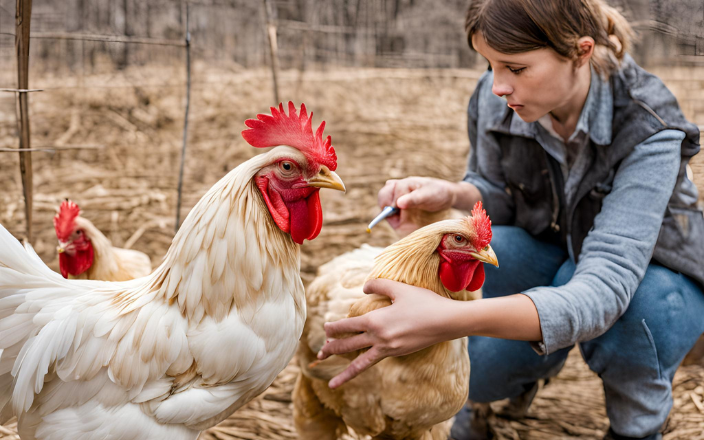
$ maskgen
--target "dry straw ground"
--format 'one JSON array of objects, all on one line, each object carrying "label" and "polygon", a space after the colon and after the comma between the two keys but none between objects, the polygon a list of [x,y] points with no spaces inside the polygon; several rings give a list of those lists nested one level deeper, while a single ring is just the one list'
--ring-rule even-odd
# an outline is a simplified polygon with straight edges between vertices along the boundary
[{"label": "dry straw ground", "polygon": [[[53,268],[57,267],[52,217],[59,202],[67,196],[78,202],[86,215],[119,246],[128,245],[149,254],[156,266],[172,239],[183,112],[182,67],[136,69],[81,78],[40,76],[30,80],[31,86],[47,90],[30,96],[33,145],[92,145],[96,148],[33,154],[35,187],[35,247],[42,258]],[[318,122],[325,118],[339,157],[339,173],[349,188],[347,195],[327,193],[323,195],[325,226],[319,238],[303,246],[303,281],[310,282],[318,265],[365,242],[375,245],[389,245],[395,236],[386,224],[367,236],[363,227],[376,212],[376,193],[386,180],[415,174],[460,179],[469,149],[465,125],[465,106],[480,72],[465,70],[355,70],[282,73],[281,98],[306,103]],[[206,190],[225,173],[257,152],[240,138],[244,120],[266,110],[272,102],[269,73],[264,70],[215,70],[212,66],[196,65],[182,218]],[[492,423],[500,439],[601,438],[607,426],[600,381],[574,352],[559,377],[540,392],[527,419],[515,422],[496,418]],[[220,425],[203,434],[202,439],[296,439],[292,424],[290,395],[297,369],[291,364],[268,391]],[[665,436],[666,440],[704,439],[704,366],[682,367],[675,378],[675,403]],[[0,222],[19,237],[23,232],[23,205],[17,154],[1,153],[0,158]],[[704,126],[704,70],[679,68],[657,70],[678,97],[687,116]],[[0,147],[16,147],[14,101],[11,93],[0,97]],[[704,156],[693,163],[696,184],[704,188]],[[0,429],[0,437],[14,438],[12,423]]]}]

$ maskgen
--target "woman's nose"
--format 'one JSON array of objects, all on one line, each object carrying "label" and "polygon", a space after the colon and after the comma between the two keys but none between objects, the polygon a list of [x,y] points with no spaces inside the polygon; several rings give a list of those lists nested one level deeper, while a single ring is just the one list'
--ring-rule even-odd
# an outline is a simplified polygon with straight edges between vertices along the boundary
[{"label": "woman's nose", "polygon": [[513,88],[509,85],[505,83],[500,82],[495,79],[494,80],[492,87],[492,92],[496,95],[500,97],[507,95],[509,95],[513,93]]}]

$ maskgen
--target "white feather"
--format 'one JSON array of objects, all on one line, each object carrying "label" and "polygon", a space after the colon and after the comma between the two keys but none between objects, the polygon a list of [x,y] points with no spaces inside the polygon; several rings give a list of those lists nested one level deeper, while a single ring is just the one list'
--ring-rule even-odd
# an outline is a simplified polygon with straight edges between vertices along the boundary
[{"label": "white feather", "polygon": [[[256,171],[280,154],[300,154],[289,147],[278,147],[239,167],[215,185],[187,216],[161,266],[149,276],[131,281],[110,283],[84,280],[66,280],[46,267],[31,248],[25,249],[0,225],[0,418],[15,411],[23,437],[48,440],[110,438],[127,440],[147,438],[196,439],[199,430],[216,424],[267,388],[291,359],[302,331],[305,314],[303,287],[298,272],[300,264],[298,247],[274,225],[251,178]],[[180,375],[187,375],[174,394],[171,387]],[[205,313],[207,304],[213,316]],[[211,246],[202,246],[212,238]]]}]

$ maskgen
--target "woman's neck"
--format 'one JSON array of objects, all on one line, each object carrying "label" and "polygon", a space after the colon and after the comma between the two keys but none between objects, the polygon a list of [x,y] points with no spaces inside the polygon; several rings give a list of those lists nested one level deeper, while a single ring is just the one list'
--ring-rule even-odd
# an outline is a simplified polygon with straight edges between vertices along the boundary
[{"label": "woman's neck", "polygon": [[590,89],[591,81],[591,70],[588,63],[578,69],[575,73],[575,79],[576,83],[572,94],[562,106],[557,108],[550,112],[551,119],[553,128],[563,139],[566,143],[575,130]]}]

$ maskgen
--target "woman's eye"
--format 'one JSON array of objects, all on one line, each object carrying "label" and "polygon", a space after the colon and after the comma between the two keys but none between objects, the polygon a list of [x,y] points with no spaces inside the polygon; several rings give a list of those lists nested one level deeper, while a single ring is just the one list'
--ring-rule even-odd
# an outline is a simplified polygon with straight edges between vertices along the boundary
[{"label": "woman's eye", "polygon": [[521,72],[525,69],[525,67],[521,68],[515,69],[512,68],[507,66],[507,67],[511,72],[515,74],[519,74]]}]

